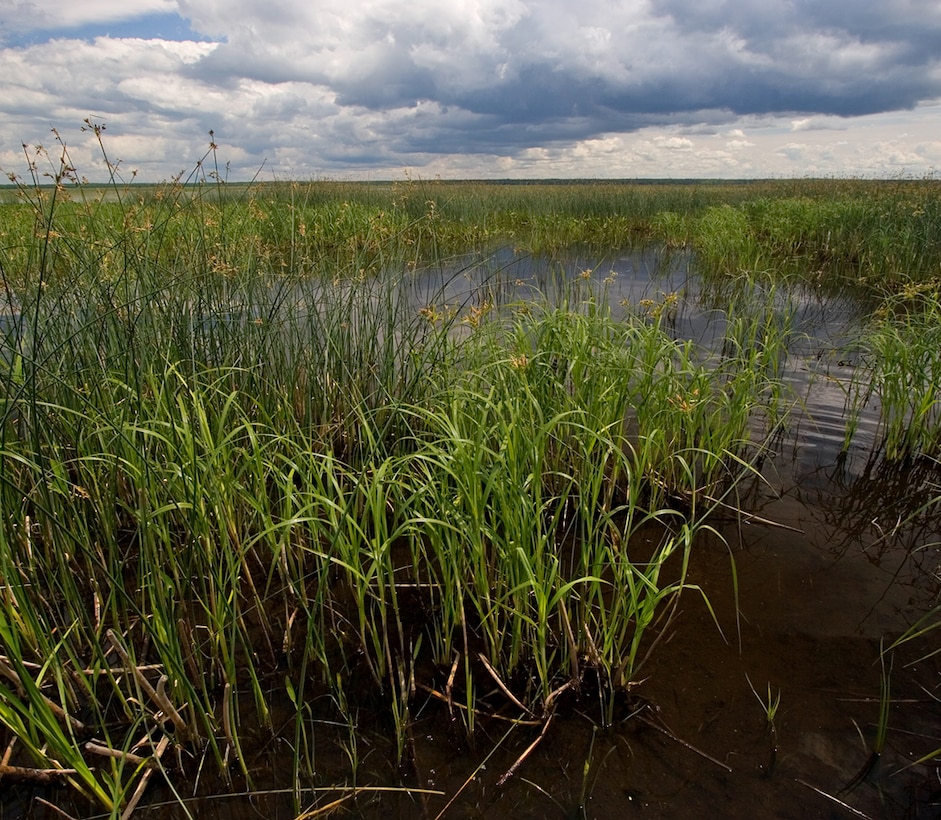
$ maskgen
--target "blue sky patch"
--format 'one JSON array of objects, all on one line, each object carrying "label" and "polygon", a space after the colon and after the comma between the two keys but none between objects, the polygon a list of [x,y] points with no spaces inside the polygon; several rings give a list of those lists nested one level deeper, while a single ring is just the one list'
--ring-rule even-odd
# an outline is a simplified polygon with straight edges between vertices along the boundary
[{"label": "blue sky patch", "polygon": [[[192,41],[209,42],[213,39],[192,31],[188,20],[174,13],[152,13],[128,19],[88,23],[78,26],[55,28],[44,28],[8,35],[9,40],[0,35],[0,42],[6,39],[5,46],[15,48],[42,44],[54,39],[76,39],[91,42],[97,37],[160,39],[175,41]],[[0,18],[0,30],[3,26],[3,22]]]}]

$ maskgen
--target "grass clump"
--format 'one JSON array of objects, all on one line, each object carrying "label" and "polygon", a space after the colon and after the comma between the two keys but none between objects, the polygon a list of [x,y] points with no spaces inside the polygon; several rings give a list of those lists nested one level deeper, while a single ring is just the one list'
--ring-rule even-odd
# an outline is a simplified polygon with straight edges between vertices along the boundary
[{"label": "grass clump", "polygon": [[[937,181],[929,179],[889,182],[845,181],[770,184],[754,190],[748,201],[710,206],[685,222],[685,232],[709,269],[731,273],[756,270],[770,270],[815,281],[822,286],[838,289],[849,285],[876,296],[887,290],[902,292],[908,285],[936,282],[939,259],[937,238],[941,225],[941,203]],[[677,218],[660,223],[669,232],[680,226]]]},{"label": "grass clump", "polygon": [[941,302],[936,286],[913,286],[906,287],[900,294],[888,296],[872,317],[859,342],[865,363],[850,388],[848,399],[850,418],[848,438],[852,435],[858,415],[872,402],[876,402],[880,416],[882,443],[886,457],[893,461],[919,455],[935,457],[941,452],[941,411],[938,406],[941,393]]}]

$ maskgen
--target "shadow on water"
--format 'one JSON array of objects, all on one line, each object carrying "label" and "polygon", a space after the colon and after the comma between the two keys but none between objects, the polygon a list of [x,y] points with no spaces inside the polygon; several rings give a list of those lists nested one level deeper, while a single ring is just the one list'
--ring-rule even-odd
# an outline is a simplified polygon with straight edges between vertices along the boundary
[{"label": "shadow on water", "polygon": [[[615,725],[604,727],[600,704],[573,697],[561,706],[546,738],[526,755],[541,729],[496,716],[481,717],[478,740],[469,746],[458,717],[428,693],[417,692],[406,763],[398,769],[387,719],[365,699],[352,734],[328,695],[311,705],[309,751],[322,793],[292,791],[292,774],[283,764],[289,743],[260,738],[249,758],[253,797],[188,800],[184,804],[198,817],[295,817],[295,806],[315,805],[348,817],[672,817],[711,816],[743,818],[941,817],[941,787],[935,766],[908,766],[941,745],[938,656],[930,656],[932,635],[899,648],[894,659],[887,740],[877,767],[853,784],[872,752],[880,711],[880,650],[940,601],[941,572],[941,468],[930,459],[890,465],[879,456],[877,409],[866,409],[850,447],[844,448],[846,387],[858,364],[847,351],[865,306],[846,296],[801,285],[779,291],[775,302],[794,333],[781,376],[799,399],[789,425],[778,433],[760,478],[738,494],[741,508],[762,517],[713,521],[721,538],[705,535],[693,554],[688,580],[705,590],[716,618],[691,594],[636,686],[617,706]],[[589,277],[605,292],[616,314],[677,293],[665,325],[677,339],[691,339],[708,351],[726,335],[730,290],[695,278],[690,254],[652,250],[599,261],[577,258],[546,260],[503,249],[484,257],[464,258],[411,276],[409,296],[416,306],[465,306],[481,299],[503,304],[538,294],[555,299],[571,298],[571,281]],[[138,808],[136,816],[185,816],[169,788],[164,808]],[[201,773],[191,785],[202,794],[232,790]],[[525,753],[524,763],[502,786],[499,781]],[[771,720],[768,708],[777,695],[781,698]],[[285,702],[283,721],[293,719]]]}]

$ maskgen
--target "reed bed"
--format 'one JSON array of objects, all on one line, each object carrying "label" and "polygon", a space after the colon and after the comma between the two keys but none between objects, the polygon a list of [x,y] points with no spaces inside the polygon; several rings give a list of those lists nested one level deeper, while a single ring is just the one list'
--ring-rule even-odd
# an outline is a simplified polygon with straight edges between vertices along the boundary
[{"label": "reed bed", "polygon": [[861,333],[857,343],[862,364],[848,389],[847,400],[848,414],[847,443],[851,440],[860,412],[874,404],[879,411],[883,451],[889,460],[902,460],[918,457],[936,458],[941,452],[941,298],[935,285],[910,285],[900,293],[888,295]]},{"label": "reed bed", "polygon": [[[65,153],[50,187],[23,183],[0,240],[5,305],[0,372],[0,719],[8,745],[2,766],[68,786],[112,816],[130,815],[154,773],[173,784],[193,758],[240,783],[252,783],[247,738],[279,736],[289,747],[292,789],[315,782],[313,704],[327,695],[350,730],[351,767],[357,769],[355,713],[364,700],[381,703],[402,764],[408,764],[412,711],[421,693],[460,715],[469,743],[489,713],[547,726],[560,704],[590,699],[607,725],[664,633],[682,591],[698,593],[686,578],[690,553],[788,410],[780,370],[791,330],[771,285],[743,287],[728,306],[726,343],[712,356],[668,333],[671,296],[612,317],[604,287],[585,278],[562,284],[553,300],[500,301],[487,286],[458,303],[417,289],[423,262],[509,239],[539,248],[648,239],[674,219],[654,217],[681,202],[695,219],[711,220],[721,189],[613,187],[454,186],[415,182],[388,187],[317,184],[230,188],[204,174],[213,152],[194,177],[151,190],[113,184],[106,197],[76,183]],[[288,726],[271,718],[288,703]]]},{"label": "reed bed", "polygon": [[473,249],[508,244],[532,253],[550,253],[579,247],[600,254],[653,242],[695,250],[706,274],[734,274],[763,270],[811,279],[824,286],[852,286],[882,295],[887,288],[897,292],[912,283],[936,282],[941,258],[937,238],[941,225],[941,187],[936,179],[862,180],[776,180],[714,183],[590,181],[561,183],[455,182],[410,178],[391,183],[299,182],[236,184],[222,182],[213,146],[191,174],[161,185],[123,185],[115,167],[109,186],[80,185],[68,159],[31,151],[28,176],[12,177],[21,206],[8,209],[0,232],[8,257],[7,277],[14,281],[28,271],[40,246],[67,265],[97,265],[101,276],[123,279],[129,257],[142,252],[166,265],[187,264],[201,270],[232,273],[266,269],[377,272],[388,266],[420,265]]},{"label": "reed bed", "polygon": [[897,293],[912,284],[938,284],[937,238],[941,227],[941,200],[936,179],[890,183],[848,182],[812,185],[783,196],[760,194],[739,205],[724,204],[710,207],[685,227],[689,239],[712,271],[770,270],[817,280],[821,286],[841,288],[850,283],[854,288],[881,296],[887,289]]}]

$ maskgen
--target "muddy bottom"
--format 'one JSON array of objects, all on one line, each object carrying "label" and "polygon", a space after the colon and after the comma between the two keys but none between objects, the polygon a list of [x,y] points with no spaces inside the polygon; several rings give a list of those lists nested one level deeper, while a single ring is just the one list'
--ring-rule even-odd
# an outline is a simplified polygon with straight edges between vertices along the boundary
[{"label": "muddy bottom", "polygon": [[[939,602],[941,515],[941,466],[929,460],[898,465],[886,464],[878,451],[878,407],[863,414],[852,447],[843,450],[845,385],[856,364],[840,350],[860,310],[846,298],[806,293],[793,295],[800,338],[786,365],[785,377],[801,398],[801,408],[764,463],[763,476],[731,501],[752,515],[713,520],[721,536],[703,540],[693,552],[689,581],[700,586],[710,605],[694,590],[685,591],[677,614],[643,668],[637,686],[615,706],[611,726],[590,687],[563,702],[539,743],[541,728],[481,716],[473,748],[468,746],[462,718],[434,697],[417,694],[405,764],[395,767],[388,726],[367,711],[360,714],[357,770],[351,775],[348,742],[323,721],[316,760],[322,786],[355,785],[363,790],[254,797],[254,811],[263,816],[294,816],[297,808],[313,807],[359,817],[546,817],[905,818],[941,818],[941,782],[935,762],[915,763],[941,746],[941,660],[928,656],[939,645],[934,632],[889,651],[892,642]],[[722,336],[722,317],[689,273],[690,259],[631,255],[597,271],[615,282],[610,298],[618,303],[675,291],[685,294],[673,319],[675,334],[705,344]],[[528,269],[534,260],[499,260],[507,280],[545,282],[546,274]],[[879,743],[880,704],[888,693],[890,705],[884,744]],[[232,806],[201,803],[201,816],[230,816]]]},{"label": "muddy bottom", "polygon": [[[720,816],[730,818],[928,818],[941,816],[941,784],[935,764],[911,764],[941,746],[940,659],[917,660],[938,646],[931,636],[888,653],[881,652],[938,599],[938,516],[924,514],[896,531],[879,522],[880,509],[856,502],[850,490],[870,489],[874,478],[864,473],[847,491],[827,496],[843,507],[809,505],[792,493],[776,499],[773,485],[751,500],[757,513],[776,524],[716,522],[727,544],[713,538],[696,549],[689,579],[707,594],[716,619],[694,591],[685,591],[678,615],[640,673],[641,681],[617,711],[615,724],[604,727],[602,706],[587,696],[571,701],[505,786],[496,785],[539,734],[539,728],[512,729],[496,720],[488,722],[473,751],[450,745],[446,714],[436,703],[418,713],[413,728],[413,771],[403,780],[414,786],[441,789],[445,795],[390,801],[384,797],[374,816],[437,817],[458,790],[444,817],[587,817],[591,818]],[[886,741],[875,758],[883,676],[889,681],[891,703]],[[771,724],[764,704],[779,703]],[[360,804],[355,811],[373,817],[367,805]]]}]

